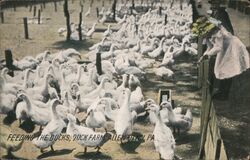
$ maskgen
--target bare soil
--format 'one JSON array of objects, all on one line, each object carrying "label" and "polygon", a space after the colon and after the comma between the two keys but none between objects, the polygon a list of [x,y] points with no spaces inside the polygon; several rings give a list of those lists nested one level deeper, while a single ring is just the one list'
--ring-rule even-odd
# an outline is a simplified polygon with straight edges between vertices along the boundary
[{"label": "bare soil", "polygon": [[[0,25],[0,59],[4,59],[4,49],[11,49],[13,53],[14,58],[19,59],[27,55],[33,56],[46,50],[50,50],[52,53],[67,48],[75,48],[85,57],[88,47],[99,41],[101,37],[101,33],[95,33],[92,39],[88,39],[82,42],[74,41],[65,42],[65,37],[60,37],[57,32],[58,28],[65,27],[65,18],[63,12],[63,2],[58,3],[58,11],[54,13],[54,3],[48,3],[42,12],[43,22],[41,25],[35,24],[29,24],[29,31],[30,39],[24,40],[23,17],[33,18],[33,12],[29,12],[29,7],[17,7],[15,11],[8,9],[4,10],[5,19],[5,23]],[[196,87],[197,79],[197,68],[195,62],[198,60],[194,57],[188,56],[182,56],[176,60],[176,64],[172,67],[175,74],[173,80],[167,81],[163,81],[156,78],[153,73],[152,69],[147,70],[146,80],[142,82],[143,92],[146,98],[150,98],[157,99],[159,89],[171,89],[175,106],[180,106],[186,108],[192,108],[194,118],[191,130],[187,133],[176,137],[176,154],[185,159],[197,159],[200,137],[199,132],[200,118],[200,110],[201,100],[199,91]],[[116,141],[109,141],[102,147],[100,154],[96,154],[95,149],[91,148],[88,149],[88,154],[83,154],[84,148],[75,142],[71,142],[59,141],[55,143],[54,148],[56,151],[52,153],[48,148],[44,154],[30,142],[26,140],[21,149],[13,154],[16,158],[29,159],[43,158],[52,159],[86,159],[90,158],[107,159],[159,159],[158,153],[155,150],[153,142],[148,140],[142,143],[122,145]],[[135,123],[134,132],[138,132],[146,136],[152,134],[154,127],[147,122],[142,123]],[[70,16],[72,22],[78,23],[78,17],[80,9],[79,1],[69,1]],[[90,28],[93,23],[97,21],[95,9],[96,6],[101,6],[101,1],[96,1],[93,5],[90,17],[84,17],[84,24]],[[26,133],[19,128],[16,120],[11,126],[13,133]],[[4,149],[0,147],[0,156],[3,157],[7,154]],[[87,0],[84,4],[84,11],[86,12],[89,5]],[[1,126],[5,116],[1,114],[0,120]],[[107,23],[104,27],[98,23],[97,28],[107,28]],[[80,113],[79,118],[82,119],[85,115]],[[110,5],[109,1],[105,1],[105,5]],[[39,131],[37,127],[33,133]],[[36,8],[40,8],[39,4]],[[112,123],[109,127],[112,128]]]}]

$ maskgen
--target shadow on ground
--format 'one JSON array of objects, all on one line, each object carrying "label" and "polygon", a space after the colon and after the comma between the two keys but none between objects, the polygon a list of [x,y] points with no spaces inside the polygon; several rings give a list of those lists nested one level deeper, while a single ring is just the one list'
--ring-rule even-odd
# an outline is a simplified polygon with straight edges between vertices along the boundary
[{"label": "shadow on ground", "polygon": [[88,152],[86,153],[80,152],[75,155],[74,156],[75,158],[84,159],[112,159],[111,156],[105,154],[100,152]]},{"label": "shadow on ground", "polygon": [[53,46],[57,49],[64,49],[73,48],[77,50],[77,51],[88,50],[88,48],[92,46],[95,43],[93,42],[84,40],[82,41],[77,41],[72,40],[68,41],[58,41],[54,43],[53,42]]},{"label": "shadow on ground", "polygon": [[55,156],[60,156],[69,154],[75,149],[62,149],[60,150],[50,151],[43,153],[37,157],[37,159],[41,159]]}]

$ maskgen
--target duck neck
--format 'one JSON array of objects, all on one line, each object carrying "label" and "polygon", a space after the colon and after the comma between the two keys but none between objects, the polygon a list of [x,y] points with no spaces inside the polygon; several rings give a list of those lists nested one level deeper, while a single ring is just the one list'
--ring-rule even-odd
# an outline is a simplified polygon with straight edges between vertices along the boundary
[{"label": "duck neck", "polygon": [[92,85],[93,83],[92,78],[93,80],[93,76],[94,72],[93,74],[94,70],[91,70],[88,78],[89,78],[88,81],[88,85]]},{"label": "duck neck", "polygon": [[3,84],[6,84],[7,80],[6,79],[6,73],[2,71],[1,75],[3,80]]},{"label": "duck neck", "polygon": [[81,71],[83,70],[81,70],[83,66],[79,66],[77,73],[77,80],[78,84],[81,78]]},{"label": "duck neck", "polygon": [[55,103],[54,102],[52,106],[52,110],[53,116],[52,117],[56,119],[59,119],[60,118],[56,110],[56,109],[58,105]]},{"label": "duck neck", "polygon": [[47,74],[45,78],[45,80],[42,87],[42,92],[48,93],[48,87],[49,75]]},{"label": "duck neck", "polygon": [[99,89],[104,88],[105,82],[105,80],[103,79],[100,84],[99,87]]},{"label": "duck neck", "polygon": [[62,70],[61,77],[62,80],[61,83],[62,86],[66,85],[65,76],[64,72]]},{"label": "duck neck", "polygon": [[26,94],[24,99],[23,97],[24,102],[28,105],[27,106],[28,111],[30,111],[32,109],[31,104],[30,98],[29,98]]},{"label": "duck neck", "polygon": [[160,115],[160,111],[157,113],[154,112],[154,113],[156,117],[156,122],[161,123],[162,123],[162,120]]},{"label": "duck neck", "polygon": [[95,24],[93,24],[92,29],[93,30],[95,30]]},{"label": "duck neck", "polygon": [[169,110],[171,111],[168,111],[169,121],[174,122],[176,121],[176,118],[174,113],[173,110]]},{"label": "duck neck", "polygon": [[24,78],[23,87],[25,89],[29,88],[28,87],[27,83],[30,72],[29,68],[28,70],[26,70]]},{"label": "duck neck", "polygon": [[124,110],[130,111],[129,110],[129,106],[128,105],[130,101],[130,94],[126,93],[125,92],[126,97],[125,95],[124,106],[123,104]]},{"label": "duck neck", "polygon": [[68,93],[66,93],[65,96],[64,102],[64,106],[69,106],[69,104]]},{"label": "duck neck", "polygon": [[40,67],[38,66],[36,70],[36,78],[35,79],[39,80],[40,78],[40,71],[39,73]]},{"label": "duck neck", "polygon": [[125,75],[123,78],[122,86],[125,88],[126,84],[127,78]]},{"label": "duck neck", "polygon": [[166,39],[163,38],[160,43],[160,46],[162,49],[164,41]]},{"label": "duck neck", "polygon": [[48,52],[44,52],[46,53],[43,55],[43,57],[42,61],[46,61],[48,54]]}]

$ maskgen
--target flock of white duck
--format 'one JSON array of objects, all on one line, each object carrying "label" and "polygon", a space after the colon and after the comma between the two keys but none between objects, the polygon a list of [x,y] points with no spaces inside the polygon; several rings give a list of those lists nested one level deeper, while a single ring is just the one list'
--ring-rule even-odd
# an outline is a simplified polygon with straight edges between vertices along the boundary
[{"label": "flock of white duck", "polygon": [[[182,54],[188,53],[192,55],[196,55],[195,43],[191,43],[192,33],[191,35],[190,26],[192,22],[192,11],[191,6],[184,3],[183,10],[179,10],[179,5],[173,5],[172,10],[166,5],[162,10],[162,17],[158,14],[157,9],[153,10],[150,9],[147,13],[135,16],[124,15],[118,23],[120,29],[116,32],[112,32],[110,24],[103,35],[102,41],[92,46],[88,54],[91,63],[87,64],[78,64],[77,62],[81,57],[79,52],[72,48],[52,54],[48,51],[43,52],[35,57],[28,56],[18,61],[14,61],[14,65],[21,69],[23,72],[16,72],[14,77],[9,77],[7,68],[2,69],[1,74],[1,90],[0,97],[1,101],[0,110],[1,114],[7,114],[12,111],[14,111],[18,120],[22,121],[29,118],[37,125],[41,127],[41,136],[46,135],[60,135],[65,127],[67,128],[66,133],[72,136],[80,134],[96,135],[100,135],[101,139],[95,140],[79,140],[76,142],[85,147],[95,147],[99,149],[111,136],[109,131],[114,130],[117,135],[127,136],[132,134],[134,125],[140,116],[148,116],[151,123],[155,125],[154,133],[154,142],[156,149],[160,154],[161,158],[166,159],[170,159],[174,158],[175,142],[170,126],[175,127],[182,131],[188,131],[192,125],[192,112],[188,109],[186,114],[182,114],[182,108],[177,108],[173,109],[171,103],[167,101],[163,101],[160,105],[156,104],[154,100],[150,99],[145,100],[141,87],[140,80],[145,78],[145,68],[152,67],[158,58],[163,57],[159,66],[155,68],[155,74],[161,77],[170,77],[174,74],[168,67],[174,63],[174,58]],[[33,139],[32,144],[41,149],[52,147],[56,140]],[[96,56],[97,51],[101,53],[103,75],[98,75],[95,64]],[[85,120],[78,123],[76,118],[81,112],[85,112],[87,117],[80,117]],[[164,26],[164,15],[168,14],[168,22]],[[114,124],[111,130],[107,126],[108,121]],[[94,130],[97,128],[103,128],[103,132],[98,132]],[[103,51],[104,47],[109,47],[110,51]],[[90,31],[94,33],[96,23]]]}]

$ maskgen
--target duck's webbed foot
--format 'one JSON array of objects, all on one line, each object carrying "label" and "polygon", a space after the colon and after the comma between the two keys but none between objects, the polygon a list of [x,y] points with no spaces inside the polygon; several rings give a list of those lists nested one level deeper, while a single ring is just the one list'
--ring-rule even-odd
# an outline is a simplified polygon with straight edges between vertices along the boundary
[{"label": "duck's webbed foot", "polygon": [[87,147],[84,147],[84,154],[88,153],[87,152]]},{"label": "duck's webbed foot", "polygon": [[42,129],[42,125],[40,125],[39,132],[42,132],[43,128]]},{"label": "duck's webbed foot", "polygon": [[44,149],[41,148],[40,151],[42,153],[44,153]]},{"label": "duck's webbed foot", "polygon": [[159,160],[163,159],[161,158],[161,154],[159,152]]},{"label": "duck's webbed foot", "polygon": [[96,153],[100,153],[100,149],[102,149],[98,146],[96,147],[97,149]]},{"label": "duck's webbed foot", "polygon": [[54,149],[52,144],[50,147],[52,152],[54,152]]}]

